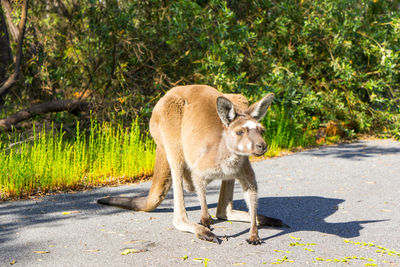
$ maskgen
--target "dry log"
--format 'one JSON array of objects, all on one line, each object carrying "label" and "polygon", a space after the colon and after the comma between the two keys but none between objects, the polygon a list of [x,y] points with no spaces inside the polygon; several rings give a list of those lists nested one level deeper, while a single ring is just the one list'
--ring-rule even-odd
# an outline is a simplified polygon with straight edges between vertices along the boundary
[{"label": "dry log", "polygon": [[6,131],[10,131],[14,125],[20,122],[28,119],[36,115],[48,113],[52,112],[56,112],[67,111],[71,113],[74,113],[82,111],[86,111],[90,109],[90,103],[85,101],[75,100],[58,100],[36,105],[24,110],[19,111],[4,119],[0,119],[0,130]]}]

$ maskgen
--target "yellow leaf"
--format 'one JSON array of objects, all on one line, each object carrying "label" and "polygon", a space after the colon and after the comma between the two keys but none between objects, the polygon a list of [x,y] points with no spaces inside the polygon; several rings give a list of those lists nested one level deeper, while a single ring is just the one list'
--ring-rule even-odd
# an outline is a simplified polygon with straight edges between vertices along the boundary
[{"label": "yellow leaf", "polygon": [[137,252],[137,250],[133,249],[126,249],[120,253],[122,254],[120,255],[127,255],[128,254]]},{"label": "yellow leaf", "polygon": [[290,238],[296,240],[301,240],[301,238],[298,238],[291,235],[289,235]]},{"label": "yellow leaf", "polygon": [[138,250],[134,249],[126,249],[122,251],[121,254],[122,255],[126,255],[132,253],[137,253],[149,251],[146,249],[142,249]]},{"label": "yellow leaf", "polygon": [[74,210],[72,211],[66,211],[61,214],[66,215],[80,213],[80,211]]},{"label": "yellow leaf", "polygon": [[90,250],[85,250],[88,252],[98,252],[100,250],[98,249],[94,249]]},{"label": "yellow leaf", "polygon": [[34,253],[41,254],[47,254],[51,252],[47,251],[34,251]]},{"label": "yellow leaf", "polygon": [[182,256],[184,257],[180,257],[180,259],[185,260],[189,259],[188,258],[188,256],[186,255]]}]

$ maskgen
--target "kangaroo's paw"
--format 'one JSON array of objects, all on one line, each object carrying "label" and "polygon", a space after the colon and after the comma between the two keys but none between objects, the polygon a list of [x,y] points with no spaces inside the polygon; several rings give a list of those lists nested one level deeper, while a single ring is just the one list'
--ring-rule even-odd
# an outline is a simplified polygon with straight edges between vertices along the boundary
[{"label": "kangaroo's paw", "polygon": [[196,237],[202,240],[204,240],[209,242],[218,243],[219,245],[220,241],[217,236],[208,229],[207,228],[203,228],[203,229],[196,233]]},{"label": "kangaroo's paw", "polygon": [[213,221],[211,217],[212,216],[207,216],[209,217],[202,217],[200,220],[200,224],[209,229],[212,230],[211,227],[211,223],[212,225]]},{"label": "kangaroo's paw", "polygon": [[250,244],[254,245],[258,245],[262,244],[262,240],[260,239],[258,235],[253,235],[248,239],[245,240]]},{"label": "kangaroo's paw", "polygon": [[270,217],[264,216],[266,215],[258,214],[257,217],[257,221],[259,226],[265,226],[280,227],[284,227],[291,228],[286,224],[282,221],[282,220]]}]

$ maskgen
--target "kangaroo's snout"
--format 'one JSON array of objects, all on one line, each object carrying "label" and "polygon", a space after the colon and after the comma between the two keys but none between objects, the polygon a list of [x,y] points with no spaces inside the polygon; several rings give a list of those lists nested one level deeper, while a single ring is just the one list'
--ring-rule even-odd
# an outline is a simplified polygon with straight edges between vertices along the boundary
[{"label": "kangaroo's snout", "polygon": [[264,154],[267,150],[268,149],[266,143],[264,142],[260,142],[255,145],[255,153],[253,153],[257,156],[260,156]]}]

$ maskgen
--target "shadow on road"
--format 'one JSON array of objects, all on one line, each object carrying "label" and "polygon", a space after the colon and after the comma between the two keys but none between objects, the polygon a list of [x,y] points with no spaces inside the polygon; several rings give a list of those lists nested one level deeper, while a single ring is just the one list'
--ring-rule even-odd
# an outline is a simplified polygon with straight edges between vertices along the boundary
[{"label": "shadow on road", "polygon": [[[346,201],[342,199],[328,198],[313,196],[299,196],[297,197],[264,197],[259,199],[259,213],[272,217],[282,219],[291,228],[282,228],[281,232],[263,239],[264,241],[278,236],[299,231],[313,231],[340,236],[340,237],[349,238],[360,236],[360,230],[363,229],[363,224],[382,222],[386,220],[351,221],[347,222],[327,222],[326,219],[338,211],[338,205]],[[56,221],[63,225],[63,220],[70,217],[61,215],[63,211],[77,210],[79,213],[71,215],[77,220],[83,220],[93,216],[105,216],[126,211],[119,208],[106,208],[94,202],[105,194],[101,192],[91,191],[85,193],[56,195],[47,197],[38,201],[27,201],[3,203],[0,206],[0,217],[3,215],[12,215],[16,220],[5,222],[0,222],[0,242],[5,242],[13,238],[14,234],[22,227],[28,227]],[[201,210],[195,193],[185,195],[185,199],[188,212]],[[170,191],[167,197],[170,201],[163,204],[151,213],[171,213],[171,220],[173,211],[171,199],[172,195]],[[124,191],[119,191],[118,195],[122,194],[133,195],[139,195],[144,191],[131,188]],[[243,199],[234,201],[234,208],[243,210],[247,208]],[[219,194],[219,186],[213,186],[208,189],[208,194]],[[227,237],[235,237],[248,233],[247,229]],[[216,208],[217,203],[212,203],[208,205],[209,209]],[[223,222],[217,220],[215,223]],[[53,224],[52,227],[57,226]]]},{"label": "shadow on road", "polygon": [[[276,217],[281,219],[291,227],[289,228],[282,228],[282,232],[264,239],[262,240],[267,240],[282,235],[299,231],[311,231],[334,235],[345,238],[351,238],[360,236],[360,230],[364,229],[363,224],[382,222],[387,220],[368,220],[360,221],[338,222],[329,222],[325,220],[339,210],[337,206],[346,200],[340,199],[319,197],[317,196],[303,196],[301,197],[287,197],[261,198],[259,202],[260,212],[272,217]],[[274,210],[271,212],[271,207]]]},{"label": "shadow on road", "polygon": [[[383,222],[388,220],[370,220],[342,222],[327,222],[326,219],[338,211],[338,205],[346,201],[342,199],[328,198],[314,196],[301,196],[297,197],[268,197],[260,198],[258,212],[267,216],[281,219],[291,228],[280,228],[283,230],[277,234],[264,239],[264,241],[278,236],[300,231],[311,231],[334,235],[345,238],[351,238],[360,236],[360,232],[363,228],[363,224]],[[234,208],[240,210],[246,209],[246,205],[244,200],[234,200]],[[159,208],[153,211],[156,213],[173,212],[173,208]],[[200,205],[186,207],[187,212],[200,210]],[[247,233],[249,229],[226,237],[236,237],[241,235]],[[216,208],[218,203],[213,203],[208,205],[208,209]],[[221,220],[215,220],[215,225],[223,221]]]},{"label": "shadow on road", "polygon": [[[35,200],[10,201],[4,202],[0,202],[0,231],[0,244],[13,239],[15,235],[21,228],[28,227],[34,227],[56,221],[59,225],[64,223],[64,220],[69,219],[73,217],[78,220],[83,220],[93,216],[98,216],[119,213],[124,211],[120,209],[106,209],[94,202],[105,194],[94,190],[93,191],[65,194],[51,195]],[[119,194],[131,193],[135,192],[135,189],[130,188],[119,192]],[[68,216],[63,215],[63,212],[68,212],[73,210],[73,213]],[[53,223],[52,227],[56,226]]]},{"label": "shadow on road", "polygon": [[[96,203],[97,200],[106,196],[145,196],[148,192],[148,188],[136,188],[133,186],[127,186],[122,190],[112,193],[107,193],[97,190],[92,190],[84,192],[50,195],[34,200],[28,200],[0,202],[0,244],[11,240],[15,238],[17,232],[26,227],[37,227],[51,222],[51,227],[59,226],[65,223],[64,221],[73,218],[76,220],[84,220],[96,216],[104,216],[126,212],[131,212],[120,208],[101,205]],[[155,212],[171,212],[171,221],[172,219],[172,191],[171,189],[164,201]],[[188,205],[198,205],[198,201],[195,193],[185,193],[185,200]],[[208,191],[208,195],[219,193],[219,186],[211,186]],[[64,216],[63,212],[71,212],[68,216]]]},{"label": "shadow on road", "polygon": [[312,150],[304,152],[305,155],[317,156],[320,157],[329,156],[333,156],[337,158],[348,159],[355,159],[360,160],[360,159],[373,157],[377,155],[381,155],[400,154],[400,147],[394,147],[392,146],[388,147],[380,146],[372,146],[366,144],[362,142],[358,142],[347,144],[341,144],[323,149]]}]

